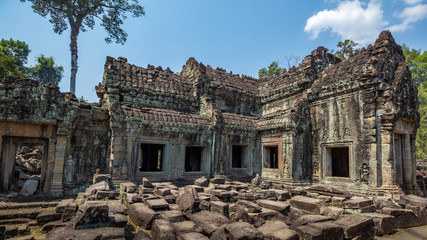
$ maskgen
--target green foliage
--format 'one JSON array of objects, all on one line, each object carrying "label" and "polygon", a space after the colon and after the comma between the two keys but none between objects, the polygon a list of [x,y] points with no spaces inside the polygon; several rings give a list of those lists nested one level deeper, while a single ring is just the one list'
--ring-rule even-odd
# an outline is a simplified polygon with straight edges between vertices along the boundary
[{"label": "green foliage", "polygon": [[359,44],[357,43],[356,43],[351,40],[347,39],[342,42],[341,41],[336,45],[339,49],[336,51],[334,55],[339,58],[343,60],[346,60],[352,54],[353,54],[356,49],[354,48]]},{"label": "green foliage", "polygon": [[12,39],[8,40],[2,39],[0,42],[0,79],[4,78],[5,76],[26,77],[26,69],[24,65],[27,61],[28,55],[30,52],[28,45],[24,42],[18,40],[16,41]]},{"label": "green foliage", "polygon": [[88,102],[87,99],[85,99],[82,95],[78,100],[79,102],[83,102],[87,103]]},{"label": "green foliage", "polygon": [[421,55],[421,50],[411,49],[409,49],[404,43],[402,46],[404,56],[405,56],[406,61],[409,65],[412,74],[412,78],[417,86],[420,88],[425,81],[426,83],[427,77],[427,51],[424,51]]},{"label": "green foliage", "polygon": [[105,40],[108,44],[114,40],[118,43],[122,43],[126,42],[127,34],[121,27],[123,20],[127,19],[126,13],[132,13],[134,18],[145,14],[142,6],[139,5],[137,0],[77,0],[73,1],[55,0],[21,0],[21,2],[30,1],[32,4],[33,11],[44,17],[50,15],[50,21],[53,25],[53,29],[55,33],[61,34],[70,27],[78,32],[80,31],[84,32],[88,29],[93,29],[95,25],[95,18],[101,21],[101,26],[103,26],[107,32],[108,36]]},{"label": "green foliage", "polygon": [[266,69],[265,67],[260,69],[259,70],[258,74],[260,79],[263,78],[272,77],[280,75],[283,72],[284,68],[281,68],[278,63],[277,61],[273,61]]},{"label": "green foliage", "polygon": [[54,83],[56,86],[60,82],[62,77],[63,67],[61,66],[56,66],[52,57],[45,57],[42,53],[42,55],[38,57],[37,61],[39,61],[37,65],[28,69],[28,74],[35,80],[42,84],[49,82]]},{"label": "green foliage", "polygon": [[406,62],[407,62],[411,71],[412,79],[418,88],[418,97],[420,104],[418,110],[420,114],[420,126],[417,131],[416,146],[416,159],[423,159],[427,157],[427,97],[427,51],[424,51],[421,55],[421,50],[411,49],[403,43],[402,47]]},{"label": "green foliage", "polygon": [[117,43],[124,44],[127,39],[127,33],[122,29],[122,25],[127,17],[127,13],[131,13],[133,17],[139,17],[145,14],[143,7],[139,5],[138,0],[50,0],[19,0],[22,2],[31,2],[34,12],[44,17],[50,16],[50,21],[53,25],[53,29],[55,33],[61,34],[70,27],[71,74],[70,77],[70,91],[75,94],[75,83],[78,66],[78,53],[77,39],[80,32],[84,32],[88,29],[93,29],[95,25],[95,19],[100,20],[100,25],[106,30],[107,34],[105,41],[110,44],[113,40]]}]

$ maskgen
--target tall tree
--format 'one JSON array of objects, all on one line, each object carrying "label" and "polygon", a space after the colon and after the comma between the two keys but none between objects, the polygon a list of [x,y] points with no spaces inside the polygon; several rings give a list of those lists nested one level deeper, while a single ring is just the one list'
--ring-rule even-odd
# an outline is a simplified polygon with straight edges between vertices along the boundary
[{"label": "tall tree", "polygon": [[24,66],[27,62],[28,55],[30,52],[28,45],[24,42],[17,40],[10,39],[8,40],[2,39],[0,42],[0,79],[6,76],[25,77],[26,67]]},{"label": "tall tree", "polygon": [[128,13],[132,13],[134,17],[139,17],[145,14],[143,7],[139,5],[138,0],[19,0],[22,2],[28,1],[32,3],[32,7],[34,11],[44,17],[50,15],[50,21],[53,25],[53,29],[55,33],[61,34],[70,27],[71,74],[70,77],[70,91],[75,94],[75,83],[78,66],[77,62],[78,58],[78,52],[77,41],[80,31],[85,32],[88,28],[93,29],[95,25],[95,19],[99,19],[102,25],[108,34],[105,40],[108,44],[114,41],[123,45],[127,39],[127,33],[121,27]]},{"label": "tall tree", "polygon": [[60,82],[62,77],[63,67],[61,66],[56,66],[52,57],[46,57],[42,54],[43,55],[39,56],[37,60],[38,64],[35,66],[28,69],[28,74],[35,80],[42,84],[49,82],[54,83],[56,86]]},{"label": "tall tree", "polygon": [[340,40],[337,45],[338,49],[335,53],[335,56],[343,60],[345,60],[356,50],[355,47],[359,44],[357,43],[356,43],[351,40],[348,39],[341,42]]},{"label": "tall tree", "polygon": [[277,76],[282,73],[284,69],[280,67],[277,61],[273,61],[266,69],[265,67],[258,70],[260,71],[258,72],[260,80],[261,78],[272,77]]}]

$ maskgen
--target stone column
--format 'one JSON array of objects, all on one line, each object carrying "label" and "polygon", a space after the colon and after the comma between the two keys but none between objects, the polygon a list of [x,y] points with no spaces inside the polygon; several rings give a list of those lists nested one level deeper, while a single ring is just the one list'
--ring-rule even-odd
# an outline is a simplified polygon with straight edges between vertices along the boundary
[{"label": "stone column", "polygon": [[[53,177],[51,189],[51,193],[54,194],[62,195],[63,193],[63,175],[65,159],[65,155],[67,142],[67,136],[65,135],[58,135],[56,141],[56,146],[54,149],[55,153],[54,154],[54,158]],[[50,153],[52,149],[49,145],[49,155],[52,153]],[[47,158],[50,159],[50,156]]]},{"label": "stone column", "polygon": [[410,188],[411,188],[412,184],[413,172],[413,165],[412,160],[411,145],[410,136],[409,134],[405,134],[404,137],[404,148],[403,161],[404,183],[405,187]]}]

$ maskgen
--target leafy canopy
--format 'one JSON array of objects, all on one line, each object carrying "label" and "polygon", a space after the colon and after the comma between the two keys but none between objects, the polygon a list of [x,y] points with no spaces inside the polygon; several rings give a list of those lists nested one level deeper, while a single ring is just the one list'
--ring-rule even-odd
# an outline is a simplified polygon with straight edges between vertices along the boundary
[{"label": "leafy canopy", "polygon": [[52,57],[46,57],[42,54],[43,55],[39,56],[37,60],[38,64],[35,66],[28,69],[29,75],[40,83],[43,84],[47,82],[50,82],[55,84],[57,86],[61,79],[62,78],[63,68],[62,66],[56,66]]},{"label": "leafy canopy", "polygon": [[412,74],[412,78],[417,86],[420,88],[427,80],[427,51],[424,51],[421,55],[421,50],[411,49],[409,49],[404,43],[402,46],[404,56],[405,56],[406,61],[409,65]]},{"label": "leafy canopy", "polygon": [[42,84],[47,82],[51,82],[55,84],[59,83],[62,77],[63,68],[56,66],[52,57],[46,57],[43,55],[39,56],[37,59],[38,64],[32,67],[28,67],[23,64],[27,64],[28,55],[31,51],[26,43],[18,40],[12,40],[14,39],[6,40],[2,39],[0,42],[0,80],[7,76],[11,76],[23,78],[30,77]]},{"label": "leafy canopy", "polygon": [[281,68],[278,63],[277,61],[273,61],[266,69],[265,67],[260,69],[259,70],[258,74],[260,79],[263,78],[272,77],[280,75],[283,72],[284,68]]},{"label": "leafy canopy", "polygon": [[354,48],[359,44],[357,43],[356,43],[351,40],[348,39],[341,42],[341,41],[336,45],[338,48],[334,55],[339,58],[343,60],[346,60],[352,54],[353,54],[356,49]]},{"label": "leafy canopy", "polygon": [[127,34],[121,27],[124,21],[127,18],[126,13],[132,13],[133,17],[138,17],[145,14],[143,7],[138,4],[138,0],[19,0],[22,2],[28,1],[32,3],[33,11],[44,17],[50,15],[50,21],[53,25],[53,29],[55,33],[62,34],[70,25],[71,29],[77,32],[81,31],[83,32],[87,31],[87,28],[92,29],[94,28],[96,19],[100,20],[108,35],[105,39],[106,43],[111,43],[114,39],[116,43],[124,44],[127,39]]}]

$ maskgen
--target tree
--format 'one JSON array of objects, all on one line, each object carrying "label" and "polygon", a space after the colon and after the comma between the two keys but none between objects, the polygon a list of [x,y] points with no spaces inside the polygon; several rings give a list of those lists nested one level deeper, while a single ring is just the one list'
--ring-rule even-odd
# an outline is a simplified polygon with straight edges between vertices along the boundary
[{"label": "tree", "polygon": [[28,69],[28,72],[31,77],[35,80],[42,84],[49,82],[54,83],[56,86],[61,81],[62,77],[63,67],[61,66],[56,66],[52,57],[46,57],[42,54],[43,55],[39,56],[37,60],[38,64],[35,66]]},{"label": "tree", "polygon": [[402,47],[406,62],[408,63],[412,74],[412,78],[419,89],[425,81],[426,83],[427,77],[427,51],[424,51],[421,55],[421,50],[411,49],[403,43]]},{"label": "tree", "polygon": [[[95,25],[95,18],[101,21],[100,25],[105,29],[108,35],[104,40],[110,44],[113,40],[117,43],[124,44],[127,39],[127,33],[121,27],[124,21],[127,17],[126,13],[132,13],[134,17],[139,17],[145,14],[143,7],[138,4],[138,0],[28,0],[32,5],[33,11],[44,17],[50,15],[50,21],[53,25],[53,29],[55,33],[61,34],[70,27],[71,74],[70,79],[70,91],[75,94],[75,83],[78,66],[77,62],[78,58],[78,52],[77,41],[79,33],[88,30],[85,28],[93,29]],[[28,1],[26,0],[19,0],[22,2]]]},{"label": "tree", "polygon": [[420,126],[417,131],[416,143],[416,155],[417,159],[422,159],[426,158],[427,154],[427,94],[427,51],[424,51],[421,55],[421,50],[411,49],[403,43],[402,47],[403,53],[411,71],[412,79],[417,86],[418,90],[418,99],[420,104],[418,110],[420,114]]},{"label": "tree", "polygon": [[28,55],[30,52],[28,45],[24,42],[17,40],[16,41],[12,39],[8,40],[2,39],[0,42],[0,80],[6,76],[26,77],[25,73],[26,71],[24,64],[28,63],[27,62]]},{"label": "tree", "polygon": [[335,56],[343,60],[345,60],[357,49],[353,48],[355,47],[359,44],[357,43],[356,43],[351,40],[347,39],[342,42],[341,41],[336,45],[339,49],[335,52]]},{"label": "tree", "polygon": [[280,67],[277,61],[273,61],[266,69],[265,67],[260,69],[259,70],[258,74],[260,79],[263,78],[272,77],[280,75],[283,71],[284,69]]}]

